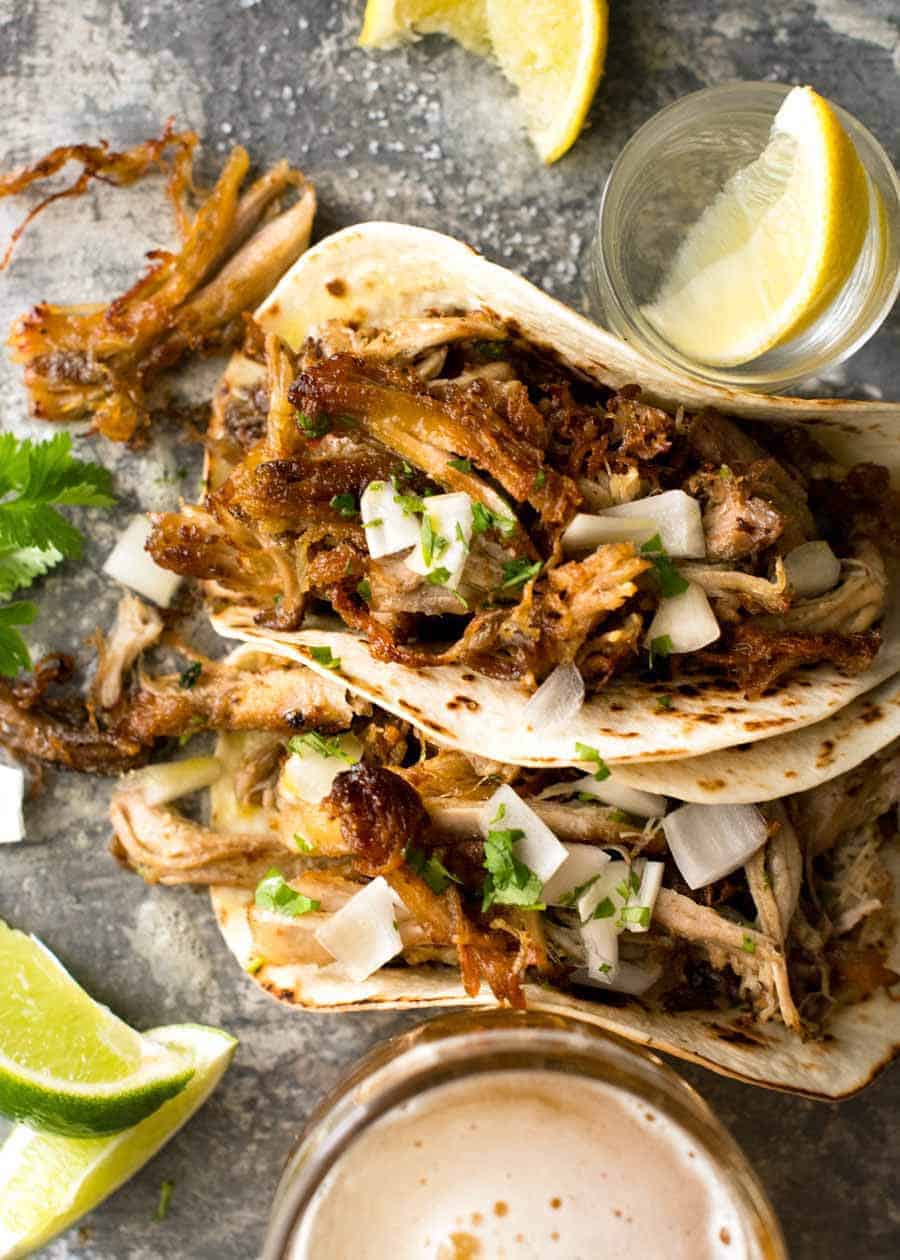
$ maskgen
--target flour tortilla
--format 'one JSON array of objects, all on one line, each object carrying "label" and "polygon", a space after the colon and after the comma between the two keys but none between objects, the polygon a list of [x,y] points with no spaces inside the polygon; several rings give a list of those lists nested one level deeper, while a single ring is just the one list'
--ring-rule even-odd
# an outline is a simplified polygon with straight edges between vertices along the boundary
[{"label": "flour tortilla", "polygon": [[[331,320],[374,326],[396,318],[432,312],[450,313],[486,308],[531,342],[547,348],[573,368],[615,387],[638,382],[648,399],[671,407],[716,405],[725,412],[780,424],[804,424],[842,462],[874,461],[886,465],[900,485],[900,406],[880,403],[772,398],[699,383],[657,364],[512,273],[488,262],[463,243],[424,229],[389,223],[367,223],[334,234],[301,257],[256,314],[258,323],[296,348]],[[512,763],[540,766],[572,764],[576,741],[591,745],[610,764],[689,758],[781,735],[825,719],[900,670],[900,615],[888,619],[883,649],[869,671],[850,679],[828,664],[802,671],[760,699],[748,700],[722,680],[691,676],[692,694],[677,695],[670,710],[658,707],[658,695],[672,688],[636,677],[616,679],[588,703],[567,729],[557,732],[529,730],[520,717],[528,693],[515,683],[487,679],[459,666],[417,670],[373,659],[364,640],[340,627],[285,633],[262,630],[253,623],[253,610],[231,607],[214,618],[215,628],[226,637],[255,640],[326,673],[309,655],[310,646],[328,646],[342,664],[328,676],[342,678],[351,689],[417,725],[436,742]],[[221,426],[223,406],[231,395],[262,383],[263,368],[238,354],[227,368],[217,401],[214,431]]]}]

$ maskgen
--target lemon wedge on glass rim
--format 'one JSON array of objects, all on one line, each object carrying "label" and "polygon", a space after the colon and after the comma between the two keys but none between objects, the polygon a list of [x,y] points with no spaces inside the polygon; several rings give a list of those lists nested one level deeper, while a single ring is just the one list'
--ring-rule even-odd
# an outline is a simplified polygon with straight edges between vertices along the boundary
[{"label": "lemon wedge on glass rim", "polygon": [[603,70],[607,42],[608,0],[532,0],[525,6],[518,0],[368,0],[359,43],[366,47],[390,47],[435,31],[449,35],[472,52],[496,58],[505,76],[516,87],[527,118],[529,134],[542,159],[549,164],[563,155],[574,143],[582,127]]},{"label": "lemon wedge on glass rim", "polygon": [[725,367],[747,363],[804,331],[828,308],[852,273],[867,234],[870,214],[869,180],[855,149],[829,103],[808,86],[790,90],[775,117],[767,146],[757,160],[736,173],[687,233],[654,301],[641,311],[667,343],[695,362]]}]

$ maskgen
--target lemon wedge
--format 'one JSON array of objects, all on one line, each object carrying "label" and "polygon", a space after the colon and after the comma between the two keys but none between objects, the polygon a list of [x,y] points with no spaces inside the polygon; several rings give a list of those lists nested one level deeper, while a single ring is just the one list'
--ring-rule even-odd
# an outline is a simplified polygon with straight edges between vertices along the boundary
[{"label": "lemon wedge", "polygon": [[525,112],[529,134],[542,159],[549,164],[563,155],[574,143],[582,127],[603,71],[607,40],[608,0],[530,0],[525,12],[520,0],[368,0],[359,41],[364,47],[390,47],[432,32],[446,33],[469,50],[484,55],[493,54],[505,76],[516,87]]},{"label": "lemon wedge", "polygon": [[655,301],[642,311],[665,341],[696,362],[725,367],[745,364],[802,332],[830,305],[851,274],[865,239],[869,218],[869,185],[867,176],[854,147],[828,102],[809,87],[796,87],[789,92],[775,117],[767,146],[758,159],[736,173],[685,236]]},{"label": "lemon wedge", "polygon": [[489,55],[490,48],[485,7],[485,0],[368,0],[359,42],[362,47],[389,48],[430,33],[440,33],[448,35],[470,51],[482,55]]}]

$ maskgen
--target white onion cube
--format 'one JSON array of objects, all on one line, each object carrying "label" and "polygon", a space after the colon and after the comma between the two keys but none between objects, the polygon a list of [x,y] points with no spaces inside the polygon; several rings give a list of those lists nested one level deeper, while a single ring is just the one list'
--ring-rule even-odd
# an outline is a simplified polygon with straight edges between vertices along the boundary
[{"label": "white onion cube", "polygon": [[144,514],[133,517],[123,532],[103,566],[103,571],[112,578],[162,607],[168,607],[181,581],[181,577],[157,565],[145,547],[152,529],[151,521]]},{"label": "white onion cube", "polygon": [[611,507],[598,515],[614,519],[651,519],[654,524],[653,534],[658,533],[663,547],[670,556],[677,558],[704,558],[706,554],[706,545],[699,502],[681,490],[676,489]]},{"label": "white onion cube", "polygon": [[618,932],[613,918],[593,919],[583,924],[580,929],[582,941],[585,949],[588,975],[591,980],[607,981],[614,978],[618,969]]},{"label": "white onion cube", "polygon": [[685,882],[694,890],[707,886],[738,869],[765,843],[768,832],[766,820],[754,805],[713,805],[689,804],[676,809],[664,818],[663,827],[671,854]]},{"label": "white onion cube", "polygon": [[794,593],[802,597],[814,597],[833,589],[840,579],[841,563],[826,541],[814,541],[802,544],[790,551],[784,558],[784,568],[788,582]]},{"label": "white onion cube", "polygon": [[687,590],[677,595],[663,598],[645,636],[644,645],[651,648],[654,640],[665,637],[671,640],[670,652],[675,653],[685,653],[699,650],[718,639],[721,632],[717,620],[704,590],[697,583],[689,583]]},{"label": "white onion cube", "polygon": [[367,546],[372,558],[378,558],[405,550],[415,545],[419,537],[419,520],[416,515],[396,502],[398,493],[392,483],[383,481],[370,482],[361,495],[360,504],[361,519],[364,527]]},{"label": "white onion cube", "polygon": [[410,569],[424,576],[446,569],[447,577],[439,584],[455,589],[458,585],[468,556],[473,527],[472,498],[464,491],[426,497],[423,501],[425,508],[422,521],[430,524],[432,541],[431,554],[427,559],[423,546],[423,528],[420,524],[416,548],[405,562]]},{"label": "white onion cube", "polygon": [[646,515],[619,519],[601,513],[597,514],[577,513],[564,532],[561,541],[565,554],[583,553],[596,550],[599,546],[611,543],[628,542],[642,543],[648,541],[658,532],[658,526],[652,517]]},{"label": "white onion cube", "polygon": [[584,681],[576,665],[570,662],[557,665],[526,703],[521,717],[527,729],[544,731],[563,727],[575,717],[584,703],[585,691]]},{"label": "white onion cube", "polygon": [[25,785],[24,772],[19,768],[0,765],[0,844],[16,843],[25,839],[25,830],[23,808]]},{"label": "white onion cube", "polygon": [[485,804],[481,819],[482,832],[486,837],[489,831],[513,829],[521,830],[524,836],[512,845],[515,857],[533,872],[545,885],[564,862],[567,856],[566,848],[531,808],[507,785],[502,785]]},{"label": "white onion cube", "polygon": [[364,980],[402,951],[402,942],[396,923],[397,913],[392,890],[383,877],[378,876],[355,894],[314,933],[318,941],[336,960],[353,980],[359,982]]},{"label": "white onion cube", "polygon": [[563,845],[567,855],[563,863],[543,886],[542,899],[545,903],[552,905],[567,904],[569,898],[574,891],[603,873],[611,861],[609,855],[595,845],[574,843]]}]

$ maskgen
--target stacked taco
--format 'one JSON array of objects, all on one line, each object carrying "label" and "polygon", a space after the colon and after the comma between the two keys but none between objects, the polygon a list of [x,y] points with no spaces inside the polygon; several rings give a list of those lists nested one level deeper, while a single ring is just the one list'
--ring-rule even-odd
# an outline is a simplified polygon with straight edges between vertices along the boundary
[{"label": "stacked taco", "polygon": [[[900,780],[900,613],[897,608],[899,409],[876,404],[772,399],[706,387],[658,367],[522,280],[435,232],[371,223],[330,236],[297,262],[259,311],[219,390],[208,445],[207,491],[202,503],[156,517],[149,547],[158,564],[202,581],[215,629],[242,643],[217,670],[226,691],[229,672],[264,715],[253,730],[220,703],[216,756],[145,768],[124,779],[112,803],[119,854],[151,881],[208,884],[226,941],[256,982],[279,1000],[311,1009],[497,1002],[573,1011],[622,1034],[757,1082],[835,1098],[862,1086],[897,1048],[900,1010],[893,1001]],[[189,820],[171,802],[209,786],[209,825]]]}]

